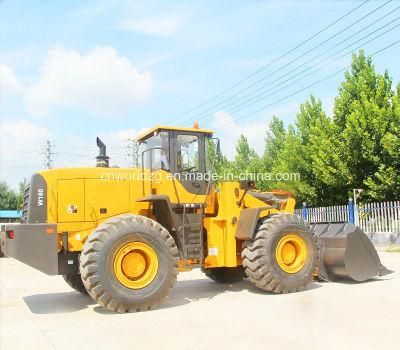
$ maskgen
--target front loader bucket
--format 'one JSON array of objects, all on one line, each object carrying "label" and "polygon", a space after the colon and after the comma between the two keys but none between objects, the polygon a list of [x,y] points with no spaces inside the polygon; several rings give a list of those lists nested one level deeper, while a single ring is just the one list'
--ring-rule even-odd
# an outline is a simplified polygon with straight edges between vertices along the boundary
[{"label": "front loader bucket", "polygon": [[319,271],[324,278],[329,280],[342,279],[349,279],[361,282],[372,278],[376,276],[383,276],[392,272],[382,265],[376,250],[369,238],[361,229],[350,223],[346,222],[344,223],[325,223],[311,224],[310,228],[319,239],[319,243],[322,249],[319,266]]}]

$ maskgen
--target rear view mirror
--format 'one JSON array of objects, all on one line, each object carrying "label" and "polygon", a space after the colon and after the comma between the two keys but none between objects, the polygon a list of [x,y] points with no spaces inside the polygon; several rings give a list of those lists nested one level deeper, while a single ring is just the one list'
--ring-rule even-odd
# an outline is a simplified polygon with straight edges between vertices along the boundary
[{"label": "rear view mirror", "polygon": [[211,138],[212,142],[213,142],[216,154],[217,161],[220,161],[222,157],[221,154],[220,144],[220,140],[217,138]]},{"label": "rear view mirror", "polygon": [[221,158],[221,153],[220,144],[220,140],[218,139],[216,139],[217,141],[216,151],[218,159],[219,161]]}]

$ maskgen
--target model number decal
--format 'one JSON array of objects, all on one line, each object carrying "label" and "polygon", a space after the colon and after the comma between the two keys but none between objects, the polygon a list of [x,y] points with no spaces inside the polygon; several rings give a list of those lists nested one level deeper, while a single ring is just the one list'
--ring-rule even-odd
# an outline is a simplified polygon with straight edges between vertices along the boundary
[{"label": "model number decal", "polygon": [[44,190],[42,188],[38,188],[37,194],[38,200],[38,206],[43,206],[44,194]]}]

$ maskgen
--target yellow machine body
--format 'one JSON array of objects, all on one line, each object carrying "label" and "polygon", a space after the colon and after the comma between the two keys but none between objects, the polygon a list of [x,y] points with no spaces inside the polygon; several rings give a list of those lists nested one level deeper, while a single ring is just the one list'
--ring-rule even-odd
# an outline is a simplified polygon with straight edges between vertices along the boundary
[{"label": "yellow machine body", "polygon": [[[204,260],[205,267],[220,267],[225,266],[232,267],[241,265],[240,251],[242,242],[235,237],[239,218],[242,211],[247,208],[264,208],[266,204],[245,191],[239,182],[222,182],[218,193],[213,185],[208,195],[197,195],[189,192],[176,180],[171,179],[168,172],[161,170],[154,172],[151,180],[144,178],[142,169],[122,168],[64,168],[60,169],[45,170],[39,173],[44,179],[47,185],[47,222],[57,224],[58,238],[58,249],[62,250],[62,241],[61,236],[64,231],[68,234],[68,251],[77,252],[81,251],[86,240],[90,234],[97,226],[116,215],[125,214],[137,214],[155,219],[151,206],[148,202],[140,202],[139,199],[147,195],[163,194],[169,197],[171,203],[179,203],[206,204],[203,221],[204,228],[207,233],[207,254]],[[279,211],[294,212],[294,199],[288,198],[287,202],[280,208],[271,207],[260,212],[260,218]],[[243,195],[243,201],[238,203]]]},{"label": "yellow machine body", "polygon": [[[99,225],[116,216],[123,214],[136,214],[160,221],[154,211],[152,197],[161,195],[173,206],[188,206],[193,214],[201,213],[201,223],[205,239],[202,243],[203,253],[200,263],[204,268],[221,267],[233,267],[241,265],[240,255],[243,238],[237,233],[242,211],[251,208],[262,208],[255,213],[251,213],[250,218],[257,219],[279,211],[293,212],[295,201],[286,194],[276,193],[282,199],[277,203],[268,203],[259,199],[241,182],[222,182],[218,187],[213,183],[208,183],[206,192],[189,189],[178,179],[171,176],[172,172],[165,169],[137,168],[110,168],[102,165],[98,167],[64,168],[45,170],[35,174],[32,178],[30,194],[29,204],[42,205],[41,210],[47,210],[45,214],[38,215],[33,209],[28,223],[56,224],[58,252],[79,253],[90,235]],[[179,136],[195,138],[198,143],[198,157],[205,157],[206,140],[211,138],[214,131],[206,129],[156,126],[137,138],[138,142],[143,142],[163,133],[172,152],[176,151]],[[181,270],[190,270],[191,265],[198,266],[200,261],[187,259],[180,262]],[[176,160],[176,164],[182,163],[185,153],[180,160]],[[33,185],[39,180],[41,185]]]}]

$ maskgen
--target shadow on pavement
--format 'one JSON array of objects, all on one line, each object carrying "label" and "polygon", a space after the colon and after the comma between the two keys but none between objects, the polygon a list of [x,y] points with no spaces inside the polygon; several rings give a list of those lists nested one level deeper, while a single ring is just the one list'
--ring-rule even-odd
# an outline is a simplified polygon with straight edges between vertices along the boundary
[{"label": "shadow on pavement", "polygon": [[394,277],[385,277],[387,278],[379,277],[375,277],[377,278],[372,278],[368,280],[360,282],[352,280],[344,279],[337,279],[330,282],[327,283],[337,283],[347,285],[367,284],[385,281],[394,279],[392,278]]},{"label": "shadow on pavement", "polygon": [[[201,300],[207,300],[227,292],[239,292],[246,291],[256,294],[262,294],[268,297],[281,295],[263,291],[254,286],[248,281],[244,281],[232,284],[222,284],[206,279],[191,280],[179,281],[173,289],[169,297],[155,310],[159,310],[182,306],[194,302]],[[87,295],[83,294],[70,291],[72,292],[47,293],[27,296],[23,298],[32,313],[39,314],[66,313],[74,312],[82,310],[96,303]],[[116,314],[100,306],[95,306],[94,311],[101,314]],[[321,287],[319,283],[311,283],[305,291]]]},{"label": "shadow on pavement", "polygon": [[[259,289],[246,280],[231,284],[222,284],[206,279],[197,279],[195,280],[191,280],[179,281],[172,290],[168,298],[161,303],[156,309],[146,312],[154,312],[154,311],[178,307],[202,300],[209,300],[217,296],[227,292],[238,292],[247,291],[251,293],[265,295],[266,297],[275,296],[282,296],[281,294],[269,293]],[[95,306],[94,311],[101,314],[117,314],[114,312],[106,309],[100,306]],[[320,288],[322,284],[316,283],[311,283],[303,292],[315,289]]]},{"label": "shadow on pavement", "polygon": [[23,297],[23,299],[29,308],[32,313],[39,314],[66,313],[75,312],[84,309],[91,305],[96,303],[87,295],[76,292],[60,292],[58,293],[51,293],[32,295]]}]

